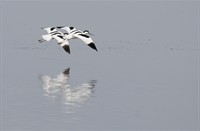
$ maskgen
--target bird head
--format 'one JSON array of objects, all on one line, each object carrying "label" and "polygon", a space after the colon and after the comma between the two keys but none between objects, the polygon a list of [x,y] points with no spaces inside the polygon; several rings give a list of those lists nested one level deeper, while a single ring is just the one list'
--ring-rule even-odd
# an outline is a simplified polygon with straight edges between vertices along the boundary
[{"label": "bird head", "polygon": [[84,30],[83,33],[91,35],[94,35],[92,34],[88,31],[88,30]]},{"label": "bird head", "polygon": [[49,28],[51,27],[41,27],[41,29],[46,30],[46,31],[51,29]]},{"label": "bird head", "polygon": [[56,31],[56,28],[54,27],[41,27],[41,29],[46,30],[48,32]]}]

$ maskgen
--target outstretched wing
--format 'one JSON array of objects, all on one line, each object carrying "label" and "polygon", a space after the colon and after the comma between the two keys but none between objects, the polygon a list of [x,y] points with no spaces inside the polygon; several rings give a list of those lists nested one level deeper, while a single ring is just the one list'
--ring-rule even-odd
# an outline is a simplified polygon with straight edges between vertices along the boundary
[{"label": "outstretched wing", "polygon": [[70,54],[70,52],[69,43],[67,39],[66,38],[65,40],[63,35],[53,35],[53,38],[58,41],[58,43],[66,52]]},{"label": "outstretched wing", "polygon": [[64,40],[63,42],[58,43],[66,52],[70,54],[70,49],[68,40]]},{"label": "outstretched wing", "polygon": [[90,37],[90,36],[87,35],[82,33],[78,33],[73,35],[81,40],[90,47],[95,50],[98,51],[93,41]]},{"label": "outstretched wing", "polygon": [[61,35],[63,36],[65,34],[61,33],[63,32],[57,31],[55,27],[45,27],[47,28],[42,28],[40,29],[46,30],[48,34],[42,35],[42,39],[39,40],[39,42],[49,41],[55,37],[52,36]]}]

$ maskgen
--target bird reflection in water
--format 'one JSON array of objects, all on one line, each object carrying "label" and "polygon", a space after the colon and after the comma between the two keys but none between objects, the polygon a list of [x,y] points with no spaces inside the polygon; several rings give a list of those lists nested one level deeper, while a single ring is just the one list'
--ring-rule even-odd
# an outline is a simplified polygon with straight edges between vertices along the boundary
[{"label": "bird reflection in water", "polygon": [[91,80],[78,86],[73,86],[69,84],[69,80],[70,68],[66,68],[63,72],[59,74],[55,77],[53,77],[46,75],[41,76],[40,79],[43,83],[43,85],[42,87],[45,92],[45,95],[49,97],[53,97],[53,98],[58,96],[61,95],[66,106],[66,113],[74,113],[76,108],[76,107],[80,107],[81,105],[86,104],[88,100],[94,92],[94,89],[97,81],[95,80]]}]

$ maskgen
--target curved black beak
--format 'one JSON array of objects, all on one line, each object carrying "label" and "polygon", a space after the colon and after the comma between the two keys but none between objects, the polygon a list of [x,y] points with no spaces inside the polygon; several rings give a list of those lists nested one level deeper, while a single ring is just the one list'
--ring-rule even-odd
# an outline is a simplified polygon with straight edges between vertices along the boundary
[{"label": "curved black beak", "polygon": [[95,34],[93,34],[89,32],[88,33],[88,34],[93,36]]}]

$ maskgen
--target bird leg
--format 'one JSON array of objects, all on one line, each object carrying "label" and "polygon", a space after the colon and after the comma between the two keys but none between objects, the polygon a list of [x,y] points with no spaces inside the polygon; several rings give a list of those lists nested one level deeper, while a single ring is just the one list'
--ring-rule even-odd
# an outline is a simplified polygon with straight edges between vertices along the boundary
[{"label": "bird leg", "polygon": [[37,41],[41,42],[40,43],[47,41],[43,39],[41,39]]}]

